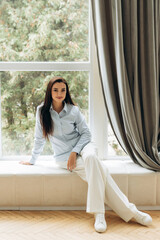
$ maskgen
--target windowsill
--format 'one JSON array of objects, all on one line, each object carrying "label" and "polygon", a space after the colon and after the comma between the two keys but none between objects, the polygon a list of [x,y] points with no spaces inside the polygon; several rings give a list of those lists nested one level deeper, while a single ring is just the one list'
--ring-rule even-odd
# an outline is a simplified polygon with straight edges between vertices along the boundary
[{"label": "windowsill", "polygon": [[[126,176],[133,175],[141,175],[141,176],[150,174],[153,175],[159,175],[159,172],[157,172],[144,168],[137,164],[132,161],[131,158],[127,157],[115,158],[116,157],[109,159],[100,159],[107,168],[112,175],[122,175]],[[0,159],[0,164],[3,169],[3,165],[6,169],[9,168],[13,173],[17,166],[18,168],[18,172],[21,173],[21,169],[24,168],[24,170],[26,165],[19,164],[20,161],[29,161],[31,158],[31,156],[22,155],[20,156],[6,156]],[[35,164],[33,165],[38,173],[42,173],[46,168],[51,170],[49,171],[51,171],[55,169],[60,168],[59,167],[53,157],[53,155],[48,155],[50,156],[44,155],[40,155],[37,160]],[[0,168],[0,172],[3,172],[2,168],[1,170]],[[33,172],[35,171],[32,168]],[[24,173],[22,170],[22,174]]]},{"label": "windowsill", "polygon": [[[31,155],[17,155],[13,156],[7,155],[9,156],[4,156],[0,158],[0,161],[29,161],[31,159]],[[112,161],[118,160],[123,161],[130,160],[132,159],[128,156],[108,156],[108,158],[100,158],[101,161],[107,161],[114,160]],[[52,161],[54,160],[53,155],[40,155],[37,160],[36,162],[40,160],[41,161]]]},{"label": "windowsill", "polygon": [[[0,158],[0,161],[29,161],[31,159],[31,155],[16,155],[14,156],[4,156]],[[41,161],[53,161],[53,155],[42,155],[40,156],[39,156],[36,162],[40,160]]]},{"label": "windowsill", "polygon": [[[135,163],[129,158],[113,158],[111,159],[100,159],[107,168],[111,174],[115,175],[113,174],[128,175],[136,175],[157,174],[157,172],[144,168]],[[19,164],[20,161],[29,161],[31,157],[31,156],[22,155],[20,156],[7,156],[0,159],[0,164],[3,169],[3,165],[7,170],[7,168],[14,172],[18,167],[17,172],[21,172],[22,167],[24,170],[26,165]],[[35,168],[34,169],[40,173],[46,168],[54,171],[54,167],[55,169],[60,166],[58,166],[52,155],[46,156],[48,155],[43,155],[39,156],[36,162],[33,166],[35,166]],[[3,172],[2,168],[1,170],[0,168],[0,172]],[[34,171],[32,167],[33,173]],[[23,175],[23,170],[22,173]]]},{"label": "windowsill", "polygon": [[123,161],[127,160],[131,160],[132,159],[128,156],[108,156],[107,158],[101,159],[105,161],[110,160],[114,160],[112,161],[117,160],[122,160],[120,161],[124,160]]}]

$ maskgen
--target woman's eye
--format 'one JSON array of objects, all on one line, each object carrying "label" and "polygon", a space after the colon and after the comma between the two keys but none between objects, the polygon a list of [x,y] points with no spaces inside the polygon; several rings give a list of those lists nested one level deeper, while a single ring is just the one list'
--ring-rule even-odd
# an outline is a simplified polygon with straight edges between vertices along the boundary
[{"label": "woman's eye", "polygon": [[[63,89],[62,88],[61,92],[65,92],[67,90]],[[58,92],[58,90],[57,89],[53,89],[54,92]]]}]

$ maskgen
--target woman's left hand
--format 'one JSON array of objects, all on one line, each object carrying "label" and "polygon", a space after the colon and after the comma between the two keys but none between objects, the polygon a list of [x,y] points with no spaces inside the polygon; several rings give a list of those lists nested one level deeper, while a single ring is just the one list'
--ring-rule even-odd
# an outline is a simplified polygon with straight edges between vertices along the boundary
[{"label": "woman's left hand", "polygon": [[76,167],[76,163],[77,153],[76,152],[71,152],[71,153],[68,160],[67,164],[67,168],[69,171],[73,171],[71,170],[73,169]]}]

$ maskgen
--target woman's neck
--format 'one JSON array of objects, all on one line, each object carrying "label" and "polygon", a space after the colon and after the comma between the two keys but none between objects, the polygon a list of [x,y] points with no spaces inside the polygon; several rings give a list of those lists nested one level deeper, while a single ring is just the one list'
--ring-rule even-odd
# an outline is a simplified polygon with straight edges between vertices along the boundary
[{"label": "woman's neck", "polygon": [[53,109],[58,113],[60,113],[62,110],[64,106],[64,104],[62,103],[58,103],[52,102]]}]

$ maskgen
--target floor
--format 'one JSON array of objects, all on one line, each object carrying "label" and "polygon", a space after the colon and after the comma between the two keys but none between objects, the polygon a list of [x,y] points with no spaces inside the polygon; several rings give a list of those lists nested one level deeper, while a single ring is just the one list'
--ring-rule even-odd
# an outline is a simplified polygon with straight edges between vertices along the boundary
[{"label": "floor", "polygon": [[87,213],[84,211],[0,211],[0,240],[53,240],[70,240],[74,239],[77,240],[81,239],[85,240],[86,239],[90,240],[94,239],[96,240],[100,239],[111,240],[136,240],[145,240],[160,240],[160,211],[143,211],[148,213],[152,216],[153,220],[153,224],[151,226],[147,227],[141,225],[132,220],[127,223],[125,222],[118,216],[112,211],[106,211],[106,219],[108,227],[105,233],[99,233],[95,232],[94,227],[94,219],[92,214]]}]

